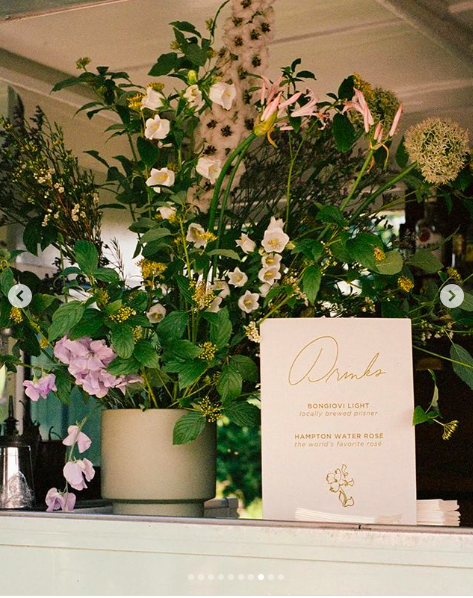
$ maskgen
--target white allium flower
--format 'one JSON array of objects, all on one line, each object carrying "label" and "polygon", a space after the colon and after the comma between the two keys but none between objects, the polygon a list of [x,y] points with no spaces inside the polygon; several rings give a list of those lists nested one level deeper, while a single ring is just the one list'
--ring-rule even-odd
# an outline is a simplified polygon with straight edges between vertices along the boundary
[{"label": "white allium flower", "polygon": [[141,104],[142,108],[147,108],[151,110],[157,110],[163,106],[163,98],[161,94],[157,91],[151,87],[148,86],[146,95],[143,98]]},{"label": "white allium flower", "polygon": [[269,253],[275,252],[276,253],[281,253],[284,249],[289,241],[289,236],[280,228],[275,228],[266,230],[263,237],[262,245],[265,251]]},{"label": "white allium flower", "polygon": [[247,313],[254,311],[259,308],[258,299],[259,301],[259,294],[250,292],[248,289],[242,297],[238,301],[238,305],[241,310]]},{"label": "white allium flower", "polygon": [[228,283],[223,280],[217,279],[215,280],[214,281],[214,289],[218,291],[220,291],[218,296],[222,298],[222,299],[225,298],[230,295],[230,289]]},{"label": "white allium flower", "polygon": [[269,268],[262,268],[258,273],[258,277],[263,283],[267,283],[271,285],[277,280],[281,279],[281,273],[277,267],[271,267]]},{"label": "white allium flower", "polygon": [[158,114],[154,118],[150,118],[146,120],[145,133],[145,137],[149,139],[158,140],[164,139],[169,133],[170,129],[170,120],[162,119]]},{"label": "white allium flower", "polygon": [[183,95],[187,101],[190,107],[192,107],[198,110],[204,105],[203,97],[198,85],[195,84],[188,87]]},{"label": "white allium flower", "polygon": [[224,299],[220,296],[214,298],[211,304],[205,311],[208,312],[213,313],[217,313],[221,308],[220,306],[223,300]]},{"label": "white allium flower", "polygon": [[236,244],[241,248],[244,253],[251,253],[255,250],[256,246],[256,243],[252,240],[251,240],[247,234],[243,233],[242,232],[240,239],[236,241]]},{"label": "white allium flower", "polygon": [[163,186],[170,187],[174,184],[175,178],[175,172],[165,167],[160,169],[151,169],[150,176],[146,181],[146,185],[152,187],[156,193],[161,193],[161,188],[157,185]]},{"label": "white allium flower", "polygon": [[169,204],[166,206],[161,206],[157,208],[157,211],[163,219],[168,220],[172,220],[175,218],[176,214],[176,208]]},{"label": "white allium flower", "polygon": [[226,110],[230,110],[236,97],[236,88],[234,84],[230,84],[220,81],[211,85],[209,92],[209,97],[213,103],[215,103],[221,106]]},{"label": "white allium flower", "polygon": [[148,319],[151,323],[159,323],[166,315],[166,310],[164,306],[160,304],[154,304],[146,314]]},{"label": "white allium flower", "polygon": [[243,272],[237,267],[233,270],[233,271],[228,273],[229,283],[232,285],[236,287],[243,287],[246,283],[248,279],[247,275]]},{"label": "white allium flower", "polygon": [[263,267],[275,267],[279,268],[280,266],[281,261],[282,257],[280,254],[274,253],[270,253],[272,254],[266,254],[262,256],[262,263]]},{"label": "white allium flower", "polygon": [[219,159],[215,159],[208,157],[201,157],[198,161],[196,167],[196,171],[204,177],[208,179],[211,184],[215,184],[216,180],[217,180],[222,168],[221,162]]},{"label": "white allium flower", "polygon": [[208,241],[205,233],[205,229],[201,225],[197,223],[190,223],[186,237],[187,241],[194,243],[196,248],[201,248],[205,247]]}]

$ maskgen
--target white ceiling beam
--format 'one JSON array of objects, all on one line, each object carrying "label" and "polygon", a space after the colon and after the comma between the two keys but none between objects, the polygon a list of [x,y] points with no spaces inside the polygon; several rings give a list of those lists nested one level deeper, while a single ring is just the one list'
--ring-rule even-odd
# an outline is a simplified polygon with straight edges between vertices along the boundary
[{"label": "white ceiling beam", "polygon": [[473,71],[473,32],[449,14],[448,5],[438,0],[395,0],[375,0],[381,5],[388,9],[402,19],[409,23],[447,51],[461,60]]}]

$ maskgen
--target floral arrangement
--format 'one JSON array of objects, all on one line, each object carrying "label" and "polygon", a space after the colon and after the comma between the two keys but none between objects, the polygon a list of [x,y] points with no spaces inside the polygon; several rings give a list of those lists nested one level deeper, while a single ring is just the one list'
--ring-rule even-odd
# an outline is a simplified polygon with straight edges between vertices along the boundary
[{"label": "floral arrangement", "polygon": [[[160,56],[149,75],[159,79],[145,88],[133,85],[126,73],[110,71],[106,66],[88,71],[89,58],[77,61],[82,74],[57,84],[54,91],[77,84],[89,85],[98,98],[82,107],[90,118],[101,111],[113,111],[120,120],[107,128],[112,135],[127,138],[131,155],[117,157],[117,164],[109,164],[95,151],[88,152],[108,168],[107,189],[114,191],[116,208],[128,210],[142,279],[132,286],[104,261],[95,219],[90,234],[54,236],[73,265],[61,267],[62,287],[59,294],[37,292],[26,309],[11,308],[7,298],[9,288],[23,276],[10,263],[15,256],[5,255],[0,268],[0,326],[10,327],[17,343],[12,353],[1,360],[12,371],[21,364],[20,349],[34,356],[44,352],[53,364],[24,385],[32,401],[53,393],[66,403],[72,392],[94,397],[104,408],[186,408],[174,431],[174,444],[192,441],[203,431],[206,422],[225,417],[242,426],[258,426],[258,355],[259,327],[266,318],[357,315],[412,318],[416,348],[426,351],[426,333],[451,339],[450,361],[458,375],[473,389],[473,358],[451,338],[471,333],[472,322],[466,317],[470,302],[452,314],[439,302],[440,288],[458,275],[445,269],[433,253],[422,248],[410,255],[381,219],[376,199],[397,203],[389,193],[403,179],[419,201],[437,187],[455,201],[469,201],[463,192],[470,182],[468,135],[448,119],[431,119],[410,129],[396,153],[398,168],[388,161],[403,109],[395,94],[373,87],[354,74],[343,81],[337,93],[322,102],[308,83],[315,75],[300,68],[300,59],[283,69],[280,78],[272,83],[263,74],[274,14],[268,0],[235,0],[224,28],[225,48],[214,51],[216,19],[208,21],[205,35],[188,22],[172,22],[175,38],[171,52]],[[61,182],[66,162],[60,162],[47,181],[38,180],[35,162],[21,152],[14,157],[23,196],[35,198],[32,207],[47,226],[59,231],[59,221],[40,195],[55,190],[70,201],[65,209],[72,219],[74,187]],[[77,489],[94,474],[89,463],[71,455],[86,444],[79,425],[67,437],[75,434],[64,473],[70,485]],[[426,411],[418,405],[413,423],[438,422],[448,433],[458,422],[442,423],[437,400]],[[64,495],[53,489],[48,497],[49,508],[72,507],[67,487]],[[427,292],[414,286],[414,272],[425,271],[437,279]],[[89,178],[90,213],[98,217],[95,185]],[[277,164],[271,193],[260,181]],[[180,81],[180,88],[166,91],[163,76]],[[16,135],[13,123],[6,123],[7,134]]]}]

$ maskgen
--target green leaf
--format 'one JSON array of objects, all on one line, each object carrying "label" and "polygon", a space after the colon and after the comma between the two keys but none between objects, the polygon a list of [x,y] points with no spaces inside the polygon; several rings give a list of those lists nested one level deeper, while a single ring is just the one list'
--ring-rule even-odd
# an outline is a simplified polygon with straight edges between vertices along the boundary
[{"label": "green leaf", "polygon": [[342,212],[336,206],[326,205],[321,208],[317,214],[316,219],[322,222],[329,223],[334,223],[344,227],[345,224],[345,219]]},{"label": "green leaf", "polygon": [[7,267],[2,273],[0,277],[0,287],[3,294],[7,297],[11,288],[15,285],[15,281],[13,273],[11,269]]},{"label": "green leaf", "polygon": [[418,249],[410,260],[410,264],[418,268],[423,270],[428,273],[435,273],[442,269],[443,265],[441,261],[430,251],[426,249]]},{"label": "green leaf", "polygon": [[182,336],[187,326],[188,320],[188,314],[183,311],[176,310],[168,314],[157,327],[158,335],[162,343],[167,343]]},{"label": "green leaf", "polygon": [[25,228],[23,234],[23,241],[25,246],[28,251],[34,255],[37,255],[38,245],[41,241],[41,224],[38,219],[33,219],[28,222]]},{"label": "green leaf", "polygon": [[107,369],[110,373],[116,376],[126,375],[138,372],[140,368],[139,362],[133,357],[126,359],[116,357],[110,364]]},{"label": "green leaf", "polygon": [[344,79],[344,80],[341,84],[338,90],[338,97],[343,100],[352,100],[354,93],[354,77],[355,76],[351,75]]},{"label": "green leaf", "polygon": [[149,341],[145,340],[139,340],[136,344],[133,355],[139,362],[141,364],[146,367],[155,369],[159,369],[159,358],[158,353],[156,349]]},{"label": "green leaf", "polygon": [[319,266],[313,265],[307,268],[303,276],[302,282],[303,292],[306,294],[308,299],[311,304],[315,304],[314,303],[319,291],[322,277],[321,272]]},{"label": "green leaf", "polygon": [[181,390],[188,387],[198,380],[207,369],[207,365],[204,361],[200,360],[197,360],[184,363],[178,374],[179,388]]},{"label": "green leaf", "polygon": [[450,349],[450,358],[461,363],[454,363],[452,364],[454,372],[458,375],[461,380],[467,384],[473,390],[473,359],[468,351],[459,345],[454,343]]},{"label": "green leaf", "polygon": [[304,256],[311,260],[318,260],[321,256],[323,251],[323,247],[321,242],[313,239],[309,239],[305,238],[295,242],[295,246],[291,253],[303,253]]},{"label": "green leaf", "polygon": [[202,48],[198,45],[194,43],[189,43],[184,49],[185,56],[196,66],[204,66],[207,61],[208,57],[207,52]]},{"label": "green leaf", "polygon": [[54,393],[56,396],[63,404],[68,405],[71,399],[72,384],[71,377],[65,368],[57,368],[54,372],[56,379],[56,385],[57,391]]},{"label": "green leaf", "polygon": [[176,22],[171,22],[170,25],[174,28],[184,32],[191,33],[199,37],[202,37],[198,30],[196,29],[194,25],[186,21],[174,21]]},{"label": "green leaf", "polygon": [[38,293],[34,294],[32,300],[30,304],[30,308],[33,313],[40,314],[46,310],[56,299],[56,297],[52,295]]},{"label": "green leaf", "polygon": [[118,325],[113,329],[111,337],[112,345],[119,357],[126,359],[130,357],[133,353],[135,343],[132,328],[128,325],[123,323]]},{"label": "green leaf", "polygon": [[215,249],[210,251],[209,252],[208,250],[207,255],[212,256],[218,256],[227,257],[238,261],[242,261],[239,255],[233,250],[227,249]]},{"label": "green leaf", "polygon": [[178,419],[173,430],[173,444],[176,445],[185,444],[194,440],[205,430],[206,420],[202,413],[190,411]]},{"label": "green leaf", "polygon": [[156,221],[150,218],[142,217],[134,222],[129,226],[129,230],[133,232],[139,232],[141,233],[147,231],[152,228],[156,226]]},{"label": "green leaf", "polygon": [[406,150],[404,142],[404,137],[403,137],[397,148],[395,156],[398,166],[403,169],[406,167],[409,161],[409,156]]},{"label": "green leaf", "polygon": [[158,228],[154,228],[148,231],[142,236],[141,241],[143,244],[152,242],[164,237],[169,236],[172,234],[170,230],[164,227],[160,227]]},{"label": "green leaf", "polygon": [[332,133],[334,138],[337,149],[342,152],[346,152],[351,149],[356,140],[356,132],[354,127],[347,116],[337,113],[333,119]]},{"label": "green leaf", "polygon": [[244,381],[257,382],[259,379],[259,372],[258,368],[252,359],[246,356],[242,355],[234,355],[230,361],[230,365],[232,366],[238,371]]},{"label": "green leaf", "polygon": [[260,409],[251,403],[239,401],[232,401],[224,409],[223,413],[229,418],[231,422],[243,427],[258,427],[260,424]]},{"label": "green leaf", "polygon": [[377,270],[384,275],[393,275],[398,273],[402,270],[403,266],[403,259],[401,253],[397,250],[393,250],[385,253],[385,259],[376,263]]},{"label": "green leaf", "polygon": [[230,365],[225,365],[222,370],[217,386],[217,390],[220,395],[223,403],[224,402],[237,398],[242,392],[242,376],[236,368]]},{"label": "green leaf", "polygon": [[361,239],[355,238],[347,241],[346,248],[354,261],[359,262],[363,266],[371,270],[376,270],[376,264],[373,251],[373,245]]},{"label": "green leaf", "polygon": [[87,274],[92,274],[97,269],[98,263],[98,253],[96,248],[91,242],[84,240],[80,240],[75,243],[74,248],[75,258],[82,271]]},{"label": "green leaf", "polygon": [[460,306],[461,309],[468,312],[473,311],[473,295],[467,292],[464,292],[464,299]]},{"label": "green leaf", "polygon": [[223,308],[218,312],[214,316],[210,322],[210,341],[220,349],[224,348],[229,343],[232,333],[232,327],[227,308]]},{"label": "green leaf", "polygon": [[[110,166],[106,160],[100,156],[99,152],[95,150],[88,150],[83,153],[85,153],[91,156],[109,169]],[[84,107],[83,105],[82,110]]]},{"label": "green leaf", "polygon": [[428,421],[432,418],[429,413],[425,412],[425,410],[420,406],[416,406],[414,410],[412,423],[414,426]]},{"label": "green leaf", "polygon": [[85,305],[79,301],[71,301],[71,302],[61,305],[52,316],[52,323],[49,328],[48,335],[49,340],[52,341],[67,334],[81,319],[85,310]]},{"label": "green leaf", "polygon": [[98,280],[108,283],[114,284],[119,282],[119,277],[118,273],[114,270],[110,268],[99,268],[93,272],[93,276]]},{"label": "green leaf", "polygon": [[162,54],[157,61],[150,70],[148,74],[150,76],[154,76],[158,77],[166,75],[172,71],[175,67],[177,63],[178,57],[174,51],[170,53]]},{"label": "green leaf", "polygon": [[186,340],[174,340],[166,345],[166,353],[173,357],[177,357],[181,359],[194,359],[200,355],[202,351],[202,349],[190,341]]},{"label": "green leaf", "polygon": [[137,142],[137,146],[139,154],[144,164],[148,167],[152,167],[156,162],[158,158],[160,153],[159,148],[152,143],[148,140],[142,137],[138,137]]},{"label": "green leaf", "polygon": [[81,319],[70,331],[68,337],[73,340],[86,336],[94,338],[101,335],[104,321],[104,314],[97,309],[90,308],[85,310]]}]

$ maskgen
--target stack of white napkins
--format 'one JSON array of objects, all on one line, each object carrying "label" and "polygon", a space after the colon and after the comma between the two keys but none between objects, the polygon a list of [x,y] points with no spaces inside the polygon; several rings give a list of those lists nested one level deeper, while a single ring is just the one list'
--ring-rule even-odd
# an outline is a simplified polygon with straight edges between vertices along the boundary
[{"label": "stack of white napkins", "polygon": [[417,500],[417,521],[418,525],[456,526],[460,526],[460,515],[458,502],[454,500],[430,499],[432,500]]},{"label": "stack of white napkins", "polygon": [[[431,499],[433,500],[417,500],[417,525],[460,526],[460,519],[459,506],[457,501],[453,500]],[[357,516],[348,514],[338,514],[323,512],[302,508],[297,508],[295,514],[295,519],[299,521],[308,521],[342,523],[367,524],[399,524],[401,519],[401,515],[361,516]]]}]

